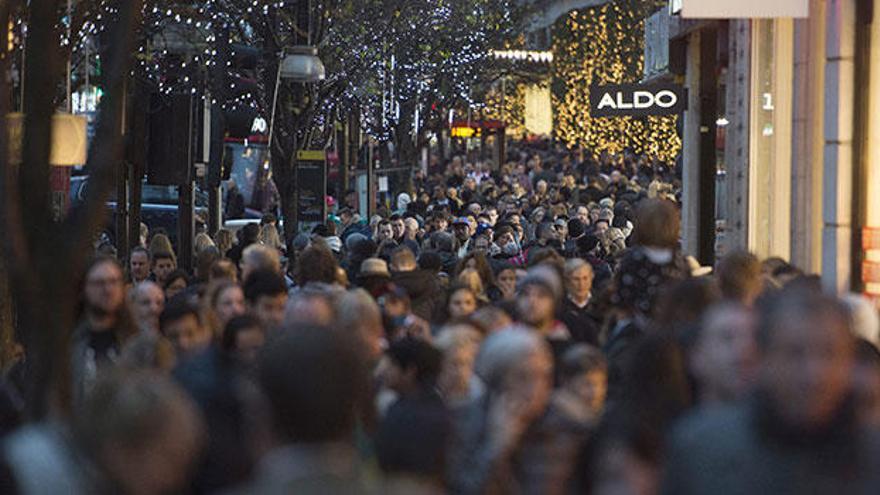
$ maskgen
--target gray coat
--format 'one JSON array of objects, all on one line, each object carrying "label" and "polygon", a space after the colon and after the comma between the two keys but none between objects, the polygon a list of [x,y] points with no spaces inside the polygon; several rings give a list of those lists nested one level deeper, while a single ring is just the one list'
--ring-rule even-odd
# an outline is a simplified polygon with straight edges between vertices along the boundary
[{"label": "gray coat", "polygon": [[675,495],[705,494],[722,495],[799,494],[826,494],[831,495],[880,493],[880,454],[877,432],[860,431],[853,420],[840,421],[839,426],[821,438],[808,440],[795,434],[784,434],[778,424],[767,421],[757,402],[753,401],[745,404],[698,412],[682,421],[673,432],[662,490],[662,494]]}]

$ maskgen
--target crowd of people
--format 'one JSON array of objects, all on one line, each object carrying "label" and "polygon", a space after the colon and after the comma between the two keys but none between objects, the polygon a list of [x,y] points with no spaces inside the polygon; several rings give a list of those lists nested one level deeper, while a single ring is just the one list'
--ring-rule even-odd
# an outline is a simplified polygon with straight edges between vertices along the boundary
[{"label": "crowd of people", "polygon": [[124,257],[97,254],[83,277],[81,323],[71,332],[72,414],[39,424],[17,425],[23,387],[19,363],[4,374],[0,493],[120,493],[659,494],[880,493],[880,438],[875,429],[880,418],[880,325],[875,305],[860,296],[824,295],[819,280],[778,259],[760,260],[746,251],[730,251],[710,269],[683,255],[680,248],[679,173],[676,167],[633,154],[590,156],[553,147],[521,145],[500,166],[455,156],[414,174],[412,187],[369,218],[361,218],[348,194],[338,201],[327,221],[284,242],[273,214],[238,231],[196,235],[194,273],[179,270],[169,237],[156,232]]}]

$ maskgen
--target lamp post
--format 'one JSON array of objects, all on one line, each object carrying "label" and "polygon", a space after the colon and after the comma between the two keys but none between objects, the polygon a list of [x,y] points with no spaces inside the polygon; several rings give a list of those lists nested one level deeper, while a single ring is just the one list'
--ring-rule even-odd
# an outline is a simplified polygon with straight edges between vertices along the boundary
[{"label": "lamp post", "polygon": [[[325,79],[325,69],[323,63],[317,55],[317,49],[313,47],[304,45],[299,45],[287,49],[281,52],[279,59],[270,118],[267,155],[270,164],[271,164],[274,139],[275,119],[280,85],[282,79],[293,82],[304,83],[315,83]],[[286,191],[290,192],[291,183],[295,176],[294,172],[288,175],[286,183],[284,187]],[[287,222],[296,222],[296,218],[284,218],[286,231],[290,232]],[[295,166],[295,160],[296,146],[295,144],[291,161]],[[281,198],[291,199],[285,193]],[[287,212],[287,208],[282,207],[282,213]],[[296,194],[294,194],[294,201],[296,201]]]},{"label": "lamp post", "polygon": [[273,139],[274,123],[277,107],[277,103],[280,83],[282,78],[293,82],[308,83],[318,82],[325,79],[325,68],[317,54],[317,49],[309,46],[295,46],[281,53],[279,60],[278,68],[273,96],[273,102],[269,125],[268,152],[271,158]]}]

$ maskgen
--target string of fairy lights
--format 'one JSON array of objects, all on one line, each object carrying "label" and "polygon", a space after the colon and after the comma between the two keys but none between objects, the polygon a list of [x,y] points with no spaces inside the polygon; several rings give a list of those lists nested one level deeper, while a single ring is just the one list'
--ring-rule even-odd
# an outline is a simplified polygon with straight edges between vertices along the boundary
[{"label": "string of fairy lights", "polygon": [[[327,78],[310,94],[322,94],[321,109],[315,116],[317,125],[327,122],[330,115],[340,115],[355,108],[360,110],[369,131],[380,140],[391,139],[397,126],[405,119],[401,107],[417,114],[417,129],[432,112],[475,105],[472,88],[484,70],[491,50],[516,24],[511,15],[517,0],[364,0],[353,2],[330,0],[311,0],[309,6],[313,22],[322,22],[321,40],[312,39],[327,69]],[[234,72],[235,52],[223,54],[224,44],[231,42],[260,49],[267,45],[266,32],[273,31],[289,41],[293,32],[301,32],[296,13],[305,0],[204,0],[193,4],[170,0],[145,0],[137,38],[135,66],[131,74],[151,84],[162,95],[190,93],[233,111],[246,106],[266,113],[272,90],[263,82],[266,70],[275,70],[265,59],[272,57],[263,53],[252,81],[228,77],[222,102],[204,92],[218,64],[226,64],[226,73]],[[82,0],[75,3],[75,16],[82,21],[71,30],[74,21],[69,15],[59,18],[60,47],[70,50],[71,60],[77,60],[72,77],[78,89],[93,76],[92,85],[99,84],[99,41],[118,16],[118,0]]]},{"label": "string of fairy lights", "polygon": [[556,24],[553,35],[554,64],[553,68],[554,90],[552,94],[556,137],[570,146],[584,145],[598,155],[602,152],[619,153],[627,149],[666,161],[674,161],[681,149],[681,141],[676,132],[677,116],[637,118],[633,117],[591,118],[589,111],[590,86],[594,84],[631,83],[641,80],[644,61],[644,2],[630,1],[617,1],[598,7],[573,12]]},{"label": "string of fairy lights", "polygon": [[[326,27],[318,48],[328,70],[321,88],[340,88],[322,101],[315,123],[322,126],[335,111],[337,115],[356,108],[360,110],[366,127],[379,141],[392,139],[398,126],[406,121],[418,129],[430,114],[481,108],[484,116],[505,119],[513,133],[523,128],[525,90],[517,84],[508,84],[503,99],[497,86],[478,98],[473,90],[499,53],[515,59],[526,53],[517,50],[493,51],[508,45],[499,41],[516,38],[517,20],[513,14],[517,0],[413,0],[344,2],[346,9],[327,8],[333,0],[312,0],[312,7],[321,14]],[[604,151],[618,153],[627,148],[666,160],[675,159],[681,148],[675,117],[621,118],[590,118],[589,93],[591,84],[634,82],[641,78],[643,63],[644,3],[637,0],[619,0],[597,7],[573,11],[554,25],[552,52],[538,57],[538,62],[551,63],[552,97],[555,136],[569,146],[584,145],[598,154]],[[204,0],[198,3],[182,3],[171,0],[146,0],[133,74],[150,82],[163,94],[188,92],[205,98],[206,79],[221,61],[222,44],[232,42],[259,47],[265,45],[260,27],[270,19],[282,19],[294,24],[297,0]],[[83,23],[68,39],[66,24],[72,20],[62,18],[60,46],[70,46],[73,59],[91,51],[91,64],[101,61],[96,42],[117,18],[116,0],[84,0]],[[222,102],[210,97],[226,111],[247,107],[265,112],[270,89],[259,83],[260,77],[255,82],[229,78],[228,96]],[[234,50],[225,62],[227,71],[233,70]],[[286,25],[288,33],[297,27]]]},{"label": "string of fairy lights", "polygon": [[[589,115],[590,89],[593,84],[633,83],[641,80],[644,62],[643,39],[645,14],[653,8],[642,0],[619,0],[599,7],[572,11],[566,17],[559,19],[553,29],[553,43],[550,52],[531,52],[520,50],[508,50],[503,53],[513,60],[541,61],[552,64],[543,83],[550,83],[555,137],[569,147],[583,146],[598,155],[604,152],[619,153],[627,149],[666,161],[674,161],[681,149],[681,141],[676,131],[677,116],[635,118],[631,117],[593,118]],[[497,84],[486,93],[484,114],[487,118],[504,119],[511,134],[521,134],[525,128],[525,87],[533,82],[512,82]]]}]

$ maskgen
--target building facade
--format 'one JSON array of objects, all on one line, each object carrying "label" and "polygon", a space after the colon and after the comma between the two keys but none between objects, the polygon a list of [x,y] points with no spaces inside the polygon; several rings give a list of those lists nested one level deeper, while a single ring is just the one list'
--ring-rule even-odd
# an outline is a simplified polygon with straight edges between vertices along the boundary
[{"label": "building facade", "polygon": [[[808,0],[809,17],[699,20],[681,19],[674,1],[670,5],[670,74],[688,86],[691,104],[683,119],[683,232],[685,249],[705,263],[731,249],[746,248],[763,258],[778,256],[809,272],[821,274],[824,287],[837,292],[856,291],[880,298],[880,0]],[[718,229],[707,228],[712,218]]]}]

